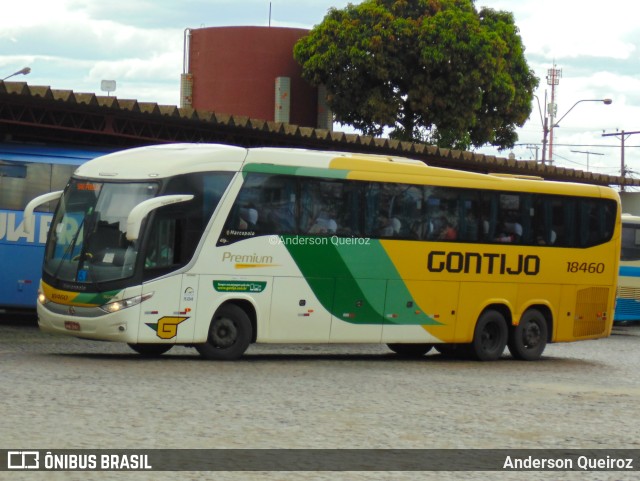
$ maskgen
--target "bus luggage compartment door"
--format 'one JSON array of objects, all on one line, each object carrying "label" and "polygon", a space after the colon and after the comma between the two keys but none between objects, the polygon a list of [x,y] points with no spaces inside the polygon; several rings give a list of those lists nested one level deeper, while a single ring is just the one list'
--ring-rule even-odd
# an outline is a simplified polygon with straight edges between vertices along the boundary
[{"label": "bus luggage compartment door", "polygon": [[325,301],[332,298],[335,286],[334,279],[324,278],[274,277],[268,340],[274,342],[324,342],[328,342],[331,322],[331,313],[324,307],[319,298]]},{"label": "bus luggage compartment door", "polygon": [[454,339],[457,315],[457,309],[459,293],[459,283],[453,282],[419,281],[404,280],[389,280],[387,287],[387,292],[385,308],[385,323],[383,329],[382,341],[386,343],[410,342],[415,343],[429,343],[435,341],[450,342]]},{"label": "bus luggage compartment door", "polygon": [[333,313],[330,338],[330,342],[360,342],[381,343],[383,318],[382,314],[384,306],[386,284],[386,280],[374,279],[337,278],[336,283],[336,289],[332,311]]}]

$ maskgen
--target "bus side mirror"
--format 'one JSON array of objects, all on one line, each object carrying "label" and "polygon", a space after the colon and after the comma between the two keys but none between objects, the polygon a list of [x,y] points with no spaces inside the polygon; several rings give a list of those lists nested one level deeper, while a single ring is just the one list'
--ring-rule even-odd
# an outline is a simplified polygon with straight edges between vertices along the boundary
[{"label": "bus side mirror", "polygon": [[56,200],[60,198],[63,192],[62,190],[53,192],[44,194],[33,199],[27,204],[24,210],[23,219],[23,229],[26,234],[30,234],[31,226],[35,224],[33,218],[33,213],[36,208],[41,205],[51,201]]},{"label": "bus side mirror", "polygon": [[127,218],[126,237],[128,241],[134,241],[138,239],[142,222],[146,215],[158,208],[175,203],[186,202],[193,199],[194,195],[167,195],[148,199],[136,205],[131,211]]}]

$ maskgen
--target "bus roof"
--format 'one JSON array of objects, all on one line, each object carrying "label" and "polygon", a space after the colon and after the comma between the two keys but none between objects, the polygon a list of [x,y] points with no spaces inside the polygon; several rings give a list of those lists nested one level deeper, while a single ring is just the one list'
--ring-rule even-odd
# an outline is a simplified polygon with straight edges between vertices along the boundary
[{"label": "bus roof", "polygon": [[247,148],[218,144],[163,144],[125,150],[97,158],[82,165],[76,171],[74,175],[85,178],[98,178],[118,180],[147,180],[194,172],[214,170],[239,171],[243,169],[267,172],[322,176],[360,180],[372,180],[403,183],[427,183],[438,178],[438,185],[465,187],[548,193],[561,192],[566,195],[583,195],[599,197],[618,198],[614,189],[586,184],[553,182],[530,177],[523,179],[516,176],[500,176],[429,166],[421,161],[399,157],[331,151],[320,151],[291,148]]},{"label": "bus roof", "polygon": [[238,147],[214,144],[162,144],[124,150],[98,158],[79,167],[75,172],[76,176],[88,178],[99,178],[119,180],[145,180],[168,177],[185,173],[211,170],[214,162],[217,170],[239,170],[247,154],[247,149]]}]

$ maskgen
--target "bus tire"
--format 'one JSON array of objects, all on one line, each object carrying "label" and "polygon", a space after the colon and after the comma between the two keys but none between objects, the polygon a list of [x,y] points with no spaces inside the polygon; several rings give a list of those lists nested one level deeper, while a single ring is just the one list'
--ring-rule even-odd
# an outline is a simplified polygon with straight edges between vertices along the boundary
[{"label": "bus tire", "polygon": [[548,328],[546,320],[542,313],[536,309],[530,309],[524,313],[518,325],[510,327],[509,340],[507,345],[510,352],[515,359],[529,361],[538,360],[541,356],[546,346],[548,337]]},{"label": "bus tire", "polygon": [[195,346],[198,351],[204,358],[214,360],[234,360],[240,358],[244,353],[250,344],[252,337],[252,328],[250,319],[243,309],[233,304],[227,304],[222,306],[216,311],[210,324],[207,340],[206,342]]},{"label": "bus tire", "polygon": [[411,344],[395,343],[387,344],[388,348],[401,357],[408,358],[418,358],[423,356],[431,350],[433,346],[432,344],[421,344],[415,343]]},{"label": "bus tire", "polygon": [[473,341],[471,345],[474,357],[481,361],[494,361],[501,357],[507,344],[508,338],[508,330],[504,316],[497,310],[490,309],[482,313],[478,320],[475,328]]},{"label": "bus tire", "polygon": [[158,357],[170,350],[173,346],[173,344],[162,344],[144,343],[136,344],[132,343],[128,343],[129,347],[139,354],[145,357]]}]

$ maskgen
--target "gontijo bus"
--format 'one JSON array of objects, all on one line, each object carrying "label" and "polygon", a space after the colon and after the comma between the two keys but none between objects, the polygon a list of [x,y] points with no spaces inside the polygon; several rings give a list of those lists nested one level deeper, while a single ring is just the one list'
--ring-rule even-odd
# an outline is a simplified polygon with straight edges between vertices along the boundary
[{"label": "gontijo bus", "polygon": [[482,360],[496,360],[507,347],[515,359],[539,359],[547,343],[595,339],[611,334],[620,251],[620,204],[618,194],[610,188],[481,174],[430,167],[417,160],[359,154],[282,149],[180,144],[139,148],[103,156],[78,167],[64,190],[32,200],[25,215],[41,202],[60,197],[47,241],[38,304],[39,326],[45,331],[93,339],[125,342],[142,355],[159,355],[176,345],[194,346],[205,359],[236,359],[253,343],[384,343],[399,355],[420,356],[435,346],[441,352],[466,352]]},{"label": "gontijo bus", "polygon": [[640,320],[640,216],[628,214],[622,214],[621,259],[617,292],[617,298],[614,316],[614,321],[619,322],[636,321]]}]

